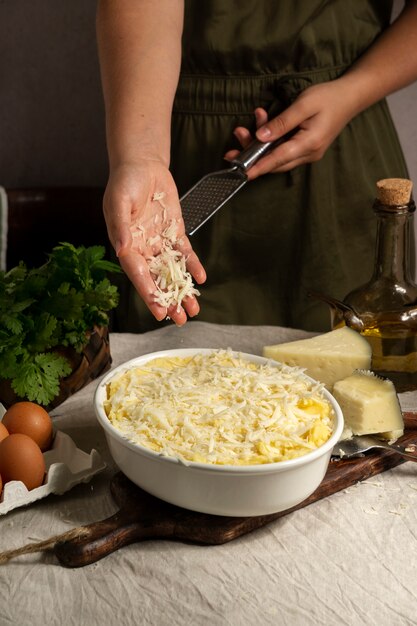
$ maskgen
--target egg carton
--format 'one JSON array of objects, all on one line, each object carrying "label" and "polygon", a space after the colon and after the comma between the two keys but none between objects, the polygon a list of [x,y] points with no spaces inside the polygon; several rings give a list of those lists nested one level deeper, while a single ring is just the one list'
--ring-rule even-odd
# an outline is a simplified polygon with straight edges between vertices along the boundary
[{"label": "egg carton", "polygon": [[[54,436],[53,444],[51,449],[43,453],[46,467],[46,478],[42,486],[29,490],[21,481],[10,481],[4,485],[0,501],[0,515],[5,514],[18,507],[24,506],[51,494],[60,495],[82,482],[86,483],[96,474],[104,470],[106,466],[98,452],[93,448],[89,454],[77,448],[75,443],[69,435],[57,430]],[[0,421],[5,409],[0,404]]]}]

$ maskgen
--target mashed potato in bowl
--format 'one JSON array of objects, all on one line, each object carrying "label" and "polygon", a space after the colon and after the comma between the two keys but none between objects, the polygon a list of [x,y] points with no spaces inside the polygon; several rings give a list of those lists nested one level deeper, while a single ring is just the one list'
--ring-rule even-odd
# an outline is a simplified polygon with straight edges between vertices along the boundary
[{"label": "mashed potato in bowl", "polygon": [[334,410],[321,384],[308,378],[301,369],[265,362],[257,363],[229,350],[199,351],[191,356],[161,356],[118,373],[107,382],[104,409],[110,424],[132,443],[138,444],[162,456],[174,458],[185,464],[196,462],[220,466],[252,466],[286,461],[300,457],[323,445],[332,436],[334,429]]}]

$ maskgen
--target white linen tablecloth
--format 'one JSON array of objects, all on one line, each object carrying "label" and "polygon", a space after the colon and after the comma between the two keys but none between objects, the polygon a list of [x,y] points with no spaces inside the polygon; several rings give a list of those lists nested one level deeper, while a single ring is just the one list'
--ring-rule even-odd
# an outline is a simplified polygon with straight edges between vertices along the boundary
[{"label": "white linen tablecloth", "polygon": [[[51,552],[21,556],[0,567],[0,626],[14,624],[94,626],[167,625],[211,626],[230,625],[364,625],[392,626],[417,624],[417,465],[409,462],[284,517],[261,529],[222,546],[204,547],[168,541],[153,540],[128,546],[91,565],[77,569],[63,568]],[[109,491],[109,480],[117,470],[111,460],[103,434],[94,417],[93,394],[98,381],[94,381],[52,412],[56,427],[68,433],[84,451],[98,450],[108,465],[105,471],[61,496],[50,496],[26,507],[14,510],[0,518],[0,551],[19,547],[28,542],[42,540],[80,525],[107,518],[117,510]],[[177,347],[227,347],[260,355],[264,345],[310,336],[303,331],[270,327],[247,327],[223,326],[192,321],[180,328],[169,326],[142,335],[111,334],[113,366],[145,353]],[[404,394],[400,400],[407,410],[417,409],[415,394]]]}]

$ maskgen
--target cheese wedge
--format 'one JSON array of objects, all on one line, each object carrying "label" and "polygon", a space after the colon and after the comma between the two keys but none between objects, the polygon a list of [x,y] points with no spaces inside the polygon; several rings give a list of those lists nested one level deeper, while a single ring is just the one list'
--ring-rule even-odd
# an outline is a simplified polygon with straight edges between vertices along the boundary
[{"label": "cheese wedge", "polygon": [[263,356],[289,365],[305,368],[306,374],[321,382],[331,391],[335,382],[347,377],[357,369],[369,369],[371,362],[371,348],[367,340],[356,331],[348,327],[344,327],[311,338],[263,347]]},{"label": "cheese wedge", "polygon": [[345,438],[354,435],[375,434],[391,440],[396,439],[403,434],[404,424],[401,410],[394,384],[391,380],[382,378],[369,371],[358,371],[343,380],[336,382],[333,388],[333,394],[340,406],[344,417],[345,425],[345,431],[341,438]]}]

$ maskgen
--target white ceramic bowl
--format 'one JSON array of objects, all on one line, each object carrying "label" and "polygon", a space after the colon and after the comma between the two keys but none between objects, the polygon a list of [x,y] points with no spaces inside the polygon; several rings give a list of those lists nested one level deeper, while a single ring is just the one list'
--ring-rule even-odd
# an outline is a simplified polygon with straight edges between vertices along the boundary
[{"label": "white ceramic bowl", "polygon": [[[210,353],[211,349],[178,349],[152,353],[131,360],[110,371],[99,384],[95,394],[94,403],[97,418],[104,430],[111,455],[119,468],[131,481],[156,497],[181,507],[196,511],[223,516],[255,516],[273,513],[288,509],[300,503],[314,492],[324,478],[330,460],[332,449],[343,431],[343,417],[339,405],[327,390],[322,391],[333,407],[335,415],[334,433],[324,445],[298,458],[274,463],[246,466],[218,465],[191,462],[186,465],[173,458],[159,455],[151,450],[130,441],[109,422],[102,403],[106,398],[106,387],[111,378],[130,368],[141,365],[157,357],[184,357],[200,353]],[[267,358],[238,352],[242,357],[259,364],[268,362]]]}]

